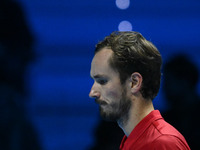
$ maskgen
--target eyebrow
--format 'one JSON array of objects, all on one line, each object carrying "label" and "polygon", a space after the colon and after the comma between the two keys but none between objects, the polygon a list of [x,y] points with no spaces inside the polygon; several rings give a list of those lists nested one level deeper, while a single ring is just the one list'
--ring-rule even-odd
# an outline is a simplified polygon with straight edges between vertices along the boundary
[{"label": "eyebrow", "polygon": [[106,78],[106,76],[105,75],[97,74],[98,75],[94,75],[93,78],[91,75],[91,78],[96,79],[102,78]]}]

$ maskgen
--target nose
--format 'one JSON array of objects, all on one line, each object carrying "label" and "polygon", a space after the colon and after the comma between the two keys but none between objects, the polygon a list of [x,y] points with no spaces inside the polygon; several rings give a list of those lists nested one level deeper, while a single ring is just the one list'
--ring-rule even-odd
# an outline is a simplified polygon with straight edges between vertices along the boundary
[{"label": "nose", "polygon": [[95,85],[94,83],[90,91],[89,96],[91,98],[99,98],[100,97],[100,93],[95,86]]}]

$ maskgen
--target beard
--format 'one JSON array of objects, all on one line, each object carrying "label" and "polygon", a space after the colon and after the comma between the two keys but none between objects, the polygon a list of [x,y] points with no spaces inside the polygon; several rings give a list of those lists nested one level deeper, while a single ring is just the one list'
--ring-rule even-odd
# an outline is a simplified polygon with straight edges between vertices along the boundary
[{"label": "beard", "polygon": [[126,96],[126,92],[125,89],[122,93],[122,95],[119,101],[115,102],[117,101],[112,102],[111,104],[107,104],[107,103],[101,100],[96,99],[98,100],[95,101],[101,106],[99,106],[100,112],[101,117],[105,120],[109,121],[113,121],[126,120],[128,117],[129,112],[131,105],[131,100]]}]

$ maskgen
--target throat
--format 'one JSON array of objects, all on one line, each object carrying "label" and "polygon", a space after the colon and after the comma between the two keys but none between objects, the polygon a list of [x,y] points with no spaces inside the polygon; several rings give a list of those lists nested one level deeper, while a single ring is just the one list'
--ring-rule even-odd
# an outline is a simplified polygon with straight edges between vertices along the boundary
[{"label": "throat", "polygon": [[119,127],[123,130],[124,134],[128,137],[129,134],[127,132],[127,126],[129,123],[130,118],[129,120],[130,114],[129,113],[125,115],[118,120],[117,121]]}]

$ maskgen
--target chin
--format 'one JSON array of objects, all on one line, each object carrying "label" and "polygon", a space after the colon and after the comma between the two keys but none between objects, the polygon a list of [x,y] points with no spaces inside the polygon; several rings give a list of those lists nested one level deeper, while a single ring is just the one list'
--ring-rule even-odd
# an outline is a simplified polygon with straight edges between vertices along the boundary
[{"label": "chin", "polygon": [[113,112],[107,112],[101,108],[100,109],[100,114],[103,119],[107,121],[116,121],[120,118],[119,115]]}]

